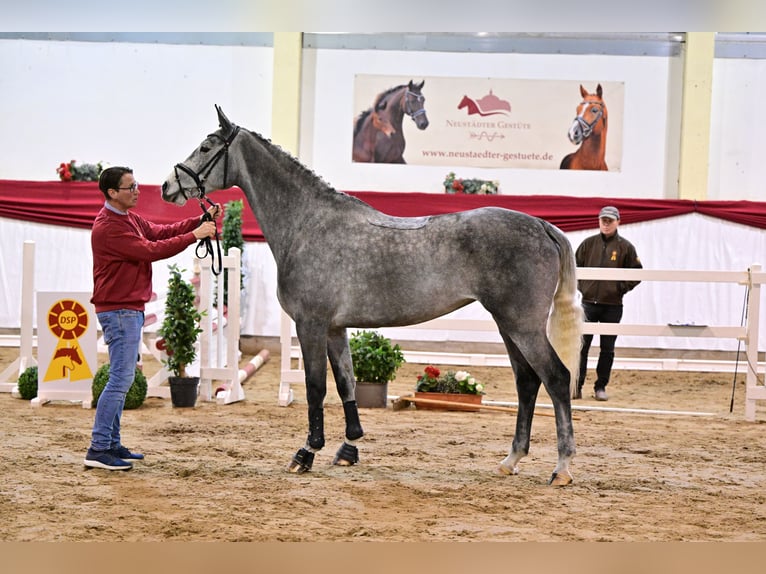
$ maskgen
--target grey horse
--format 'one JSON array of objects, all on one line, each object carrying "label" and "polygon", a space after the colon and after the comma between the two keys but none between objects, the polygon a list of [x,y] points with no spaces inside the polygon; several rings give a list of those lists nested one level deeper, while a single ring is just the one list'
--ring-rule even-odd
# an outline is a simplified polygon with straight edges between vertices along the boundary
[{"label": "grey horse", "polygon": [[279,303],[295,323],[304,362],[308,412],[308,439],[288,464],[288,471],[299,474],[311,470],[315,454],[325,445],[323,404],[326,394],[328,357],[345,414],[345,439],[335,456],[334,464],[346,466],[358,463],[357,441],[364,436],[355,399],[355,384],[346,328],[366,328],[400,326],[424,322],[478,300],[492,315],[509,354],[515,376],[519,403],[515,434],[510,452],[497,467],[498,474],[518,474],[518,463],[528,452],[535,404],[541,381],[553,401],[557,431],[558,460],[549,483],[562,486],[573,482],[569,464],[575,452],[570,396],[578,369],[582,316],[576,297],[575,262],[571,244],[560,230],[543,220],[514,211],[492,207],[436,216],[403,218],[386,215],[352,196],[337,191],[289,154],[259,135],[231,123],[217,105],[220,129],[207,137],[183,163],[177,164],[162,186],[162,199],[182,206],[189,198],[205,199],[205,191],[237,186],[242,189],[270,247],[277,266]]}]

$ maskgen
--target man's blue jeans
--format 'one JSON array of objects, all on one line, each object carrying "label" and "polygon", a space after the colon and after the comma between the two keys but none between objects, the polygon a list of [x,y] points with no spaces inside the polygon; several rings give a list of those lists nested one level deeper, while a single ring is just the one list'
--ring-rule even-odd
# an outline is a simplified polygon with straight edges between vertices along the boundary
[{"label": "man's blue jeans", "polygon": [[103,330],[105,343],[107,344],[110,364],[109,378],[98,400],[92,434],[91,449],[101,451],[119,447],[121,443],[120,434],[120,421],[127,393],[133,383],[140,346],[142,329],[144,324],[144,313],[139,311],[124,309],[98,313],[97,316]]}]

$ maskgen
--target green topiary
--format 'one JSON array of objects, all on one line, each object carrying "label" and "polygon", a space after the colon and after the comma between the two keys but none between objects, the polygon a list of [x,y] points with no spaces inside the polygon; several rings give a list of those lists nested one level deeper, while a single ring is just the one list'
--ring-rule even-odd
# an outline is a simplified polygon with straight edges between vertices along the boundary
[{"label": "green topiary", "polygon": [[349,344],[355,377],[357,381],[382,384],[394,380],[396,371],[404,362],[404,356],[398,344],[392,345],[390,340],[377,332],[361,330],[355,333],[349,338]]},{"label": "green topiary", "polygon": [[[147,380],[143,373],[137,367],[132,385],[126,396],[124,409],[135,409],[141,406],[146,398],[147,390]],[[95,407],[100,396],[108,381],[109,375],[109,363],[100,366],[93,379],[92,386],[92,406]]]},{"label": "green topiary", "polygon": [[30,366],[19,377],[17,384],[19,393],[22,399],[31,400],[37,396],[38,388],[38,366]]},{"label": "green topiary", "polygon": [[197,350],[195,346],[198,336],[202,331],[200,324],[202,315],[195,306],[195,292],[193,286],[189,282],[182,280],[181,271],[176,264],[168,266],[170,273],[165,302],[165,315],[158,333],[165,341],[167,358],[161,361],[176,377],[186,377],[186,366],[192,363],[196,356]]}]

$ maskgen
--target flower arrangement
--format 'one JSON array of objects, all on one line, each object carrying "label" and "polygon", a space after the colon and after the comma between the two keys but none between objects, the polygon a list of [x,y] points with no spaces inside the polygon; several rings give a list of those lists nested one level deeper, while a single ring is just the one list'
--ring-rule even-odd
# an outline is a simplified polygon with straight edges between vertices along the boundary
[{"label": "flower arrangement", "polygon": [[92,164],[85,164],[77,165],[75,160],[70,160],[70,162],[62,162],[56,170],[61,181],[98,181],[100,175],[103,169],[102,163]]},{"label": "flower arrangement", "polygon": [[484,387],[471,374],[466,371],[449,371],[442,376],[439,369],[429,364],[425,369],[423,374],[417,376],[416,392],[431,392],[482,395]]},{"label": "flower arrangement", "polygon": [[459,194],[497,194],[499,191],[499,183],[496,179],[494,181],[478,179],[467,179],[457,178],[454,172],[449,172],[446,177],[443,183],[446,193]]}]

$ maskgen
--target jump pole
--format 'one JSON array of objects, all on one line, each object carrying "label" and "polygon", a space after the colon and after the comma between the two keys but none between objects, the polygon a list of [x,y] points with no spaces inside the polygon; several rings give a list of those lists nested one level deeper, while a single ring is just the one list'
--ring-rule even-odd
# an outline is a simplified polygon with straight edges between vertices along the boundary
[{"label": "jump pole", "polygon": [[[581,405],[573,405],[570,407],[574,411],[594,411],[637,414],[660,415],[693,416],[716,416],[716,413],[706,412],[663,410],[631,408],[612,407]],[[483,401],[483,404],[513,407],[519,407],[519,402],[497,401]],[[553,409],[553,405],[549,404],[536,404],[534,407],[544,409]]]},{"label": "jump pole", "polygon": [[18,358],[0,374],[0,392],[12,392],[16,386],[20,375],[29,367],[38,365],[33,355],[33,327],[35,242],[31,240],[25,240],[23,244],[22,277],[21,295],[20,353]]},{"label": "jump pole", "polygon": [[269,352],[267,349],[263,349],[241,369],[239,371],[238,375],[240,384],[244,382],[249,378],[264,364],[269,360]]}]

